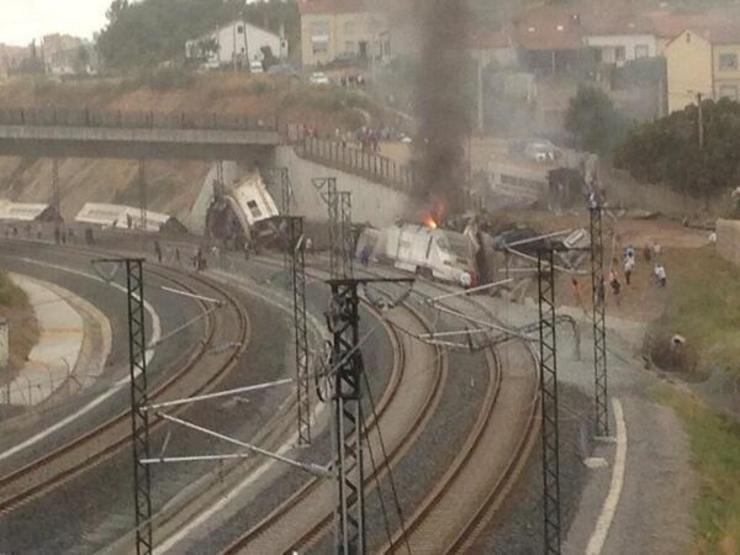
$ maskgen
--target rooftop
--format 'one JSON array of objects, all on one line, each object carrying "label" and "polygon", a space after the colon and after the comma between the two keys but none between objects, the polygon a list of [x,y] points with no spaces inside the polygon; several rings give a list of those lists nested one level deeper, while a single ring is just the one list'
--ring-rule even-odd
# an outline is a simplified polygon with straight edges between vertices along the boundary
[{"label": "rooftop", "polygon": [[302,15],[311,14],[329,14],[352,13],[359,13],[368,11],[365,0],[299,0],[299,9]]},{"label": "rooftop", "polygon": [[467,31],[466,40],[466,44],[467,48],[484,50],[504,48],[511,46],[513,42],[512,37],[512,30],[508,28],[494,29],[490,29],[482,27],[473,27]]}]

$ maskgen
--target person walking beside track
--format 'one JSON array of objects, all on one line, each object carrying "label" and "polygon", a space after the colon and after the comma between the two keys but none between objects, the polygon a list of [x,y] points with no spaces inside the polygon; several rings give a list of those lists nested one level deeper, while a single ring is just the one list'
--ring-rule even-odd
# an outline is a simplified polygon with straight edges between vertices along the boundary
[{"label": "person walking beside track", "polygon": [[612,290],[617,306],[621,305],[620,295],[621,291],[621,284],[618,278],[616,273],[610,270],[609,279],[609,284]]},{"label": "person walking beside track", "polygon": [[667,283],[667,276],[666,271],[664,267],[661,263],[657,263],[654,270],[654,275],[656,282],[661,286],[659,287],[665,288]]},{"label": "person walking beside track", "polygon": [[630,256],[629,255],[625,257],[624,264],[624,273],[626,285],[629,286],[631,285],[631,276],[635,266],[635,260],[634,256]]}]

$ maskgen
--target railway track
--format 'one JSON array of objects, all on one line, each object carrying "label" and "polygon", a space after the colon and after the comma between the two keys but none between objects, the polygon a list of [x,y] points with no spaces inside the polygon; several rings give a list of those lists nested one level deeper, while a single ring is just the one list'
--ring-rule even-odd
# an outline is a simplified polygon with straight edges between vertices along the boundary
[{"label": "railway track", "polygon": [[[486,350],[489,365],[496,370],[496,380],[489,385],[484,404],[462,450],[447,471],[407,520],[404,534],[398,529],[392,539],[383,546],[380,553],[394,553],[403,551],[406,546],[413,552],[432,553],[460,553],[472,546],[484,527],[491,519],[516,481],[527,462],[529,454],[537,439],[538,423],[537,415],[539,394],[537,375],[530,368],[536,368],[536,358],[530,344],[517,339]],[[457,300],[457,310],[470,314],[475,311],[489,322],[500,322],[488,308],[466,297]],[[445,294],[453,291],[439,284],[424,280],[423,286]],[[510,433],[500,434],[501,424],[505,424]],[[518,429],[518,434],[510,432]]]},{"label": "railway track", "polygon": [[[539,390],[536,374],[536,359],[529,343],[517,340],[486,351],[491,374],[483,405],[461,451],[439,481],[407,520],[404,536],[399,529],[380,551],[384,553],[400,552],[407,544],[411,551],[430,553],[459,553],[470,547],[497,510],[519,476],[537,439]],[[308,506],[315,509],[315,503],[309,501],[310,491],[304,488],[256,527],[231,545],[224,553],[257,553],[267,548],[272,552],[309,551],[326,531],[331,519],[331,504],[324,506],[327,516],[302,533],[299,539],[286,546],[257,542],[258,534],[274,537],[267,529],[289,515],[297,518],[310,512]],[[471,309],[496,322],[495,315],[471,299],[459,299],[467,305],[468,313]],[[520,433],[496,434],[502,422]],[[427,281],[425,286],[447,294],[451,290]],[[389,455],[388,464],[393,465],[400,458],[394,453]],[[409,437],[402,442],[407,450],[414,441]],[[366,488],[375,482],[375,475],[366,480]]]},{"label": "railway track", "polygon": [[[189,276],[190,283],[185,282],[179,273],[162,267],[148,268],[147,272],[152,273],[190,293],[219,298],[226,308],[218,311],[206,311],[204,339],[171,374],[150,389],[150,401],[160,401],[194,395],[207,391],[219,382],[234,366],[247,347],[250,331],[248,316],[239,303],[228,290],[199,276]],[[131,437],[130,410],[122,410],[119,414],[103,422],[76,438],[36,459],[30,463],[0,478],[0,512],[7,513],[27,502],[60,486],[69,480],[111,456],[127,445]],[[238,348],[222,353],[208,355],[208,364],[200,364],[213,345],[216,338],[222,336],[225,342],[238,343]],[[154,417],[149,425],[152,431],[161,425],[162,421]],[[204,302],[197,300],[198,304],[205,310]]]},{"label": "railway track", "polygon": [[[446,378],[446,357],[440,349],[414,341],[408,336],[399,333],[394,326],[389,326],[388,330],[397,346],[393,374],[389,385],[377,406],[377,416],[381,421],[386,444],[390,446],[388,452],[388,465],[401,458],[406,453],[433,413],[440,399],[442,386]],[[321,537],[331,522],[334,499],[333,484],[322,479],[311,479],[288,499],[225,549],[223,553],[239,553],[290,552],[302,544]],[[416,311],[408,310],[388,316],[397,325],[414,329],[421,333],[429,331],[428,325]],[[379,424],[371,415],[366,421],[370,445],[374,453],[380,453],[379,439],[373,428]],[[387,474],[389,468],[383,464],[376,472],[367,470],[365,480],[366,487]],[[416,373],[411,372],[408,365],[412,359],[422,361]],[[324,272],[310,271],[314,277],[325,278]],[[390,429],[388,422],[401,423],[394,431]]]}]

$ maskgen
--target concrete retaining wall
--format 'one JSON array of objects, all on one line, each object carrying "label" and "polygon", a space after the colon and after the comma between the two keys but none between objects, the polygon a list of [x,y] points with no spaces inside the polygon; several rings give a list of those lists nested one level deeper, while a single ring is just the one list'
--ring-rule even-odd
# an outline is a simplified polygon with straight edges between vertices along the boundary
[{"label": "concrete retaining wall", "polygon": [[[203,181],[200,192],[192,207],[190,212],[183,222],[190,232],[201,235],[205,233],[205,225],[207,212],[212,202],[214,195],[214,185],[218,176],[218,163],[213,163]],[[232,161],[223,161],[222,163],[224,184],[230,185],[237,181],[241,175],[239,167],[237,163]]]},{"label": "concrete retaining wall", "polygon": [[607,186],[607,199],[610,204],[630,208],[637,208],[673,216],[695,216],[701,214],[709,214],[715,216],[726,214],[731,205],[729,196],[712,198],[708,201],[691,197],[677,192],[663,185],[640,183],[633,179],[627,172],[619,170],[613,170],[608,172],[603,172],[602,177]]},{"label": "concrete retaining wall", "polygon": [[[377,227],[384,227],[392,224],[407,213],[409,199],[407,195],[361,177],[326,167],[310,161],[302,159],[295,153],[292,147],[282,146],[275,150],[275,166],[288,168],[294,191],[294,198],[291,208],[293,213],[303,215],[308,222],[325,222],[327,218],[327,207],[319,192],[312,185],[311,178],[336,177],[338,190],[352,192],[352,218],[354,223],[368,223]],[[276,199],[280,198],[279,191],[270,191]]]},{"label": "concrete retaining wall", "polygon": [[740,220],[732,220],[718,219],[716,227],[717,237],[717,251],[722,257],[736,265],[740,265]]}]

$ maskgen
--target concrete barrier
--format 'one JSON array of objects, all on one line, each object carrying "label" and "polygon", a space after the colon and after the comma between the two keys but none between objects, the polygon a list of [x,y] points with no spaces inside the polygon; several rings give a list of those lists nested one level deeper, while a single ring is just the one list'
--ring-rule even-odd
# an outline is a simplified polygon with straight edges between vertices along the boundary
[{"label": "concrete barrier", "polygon": [[352,192],[352,220],[357,223],[368,223],[376,227],[384,227],[390,225],[403,217],[408,212],[410,199],[408,195],[362,177],[327,167],[311,161],[300,158],[290,146],[281,146],[275,150],[275,166],[288,168],[293,187],[294,196],[291,208],[293,213],[303,215],[308,222],[325,222],[327,218],[327,208],[320,192],[312,184],[311,178],[336,177],[338,190]]}]

